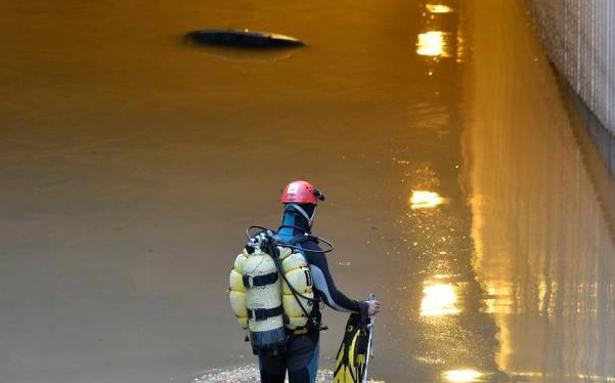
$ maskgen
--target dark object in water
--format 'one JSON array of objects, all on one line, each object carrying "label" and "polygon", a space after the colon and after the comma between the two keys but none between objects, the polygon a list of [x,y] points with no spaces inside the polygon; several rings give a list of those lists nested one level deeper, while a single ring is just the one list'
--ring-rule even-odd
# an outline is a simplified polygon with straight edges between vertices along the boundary
[{"label": "dark object in water", "polygon": [[217,45],[237,47],[262,48],[289,48],[306,46],[306,44],[295,38],[279,34],[269,33],[265,32],[251,31],[246,29],[242,30],[226,29],[204,29],[187,33],[186,36],[189,41],[206,45]]}]

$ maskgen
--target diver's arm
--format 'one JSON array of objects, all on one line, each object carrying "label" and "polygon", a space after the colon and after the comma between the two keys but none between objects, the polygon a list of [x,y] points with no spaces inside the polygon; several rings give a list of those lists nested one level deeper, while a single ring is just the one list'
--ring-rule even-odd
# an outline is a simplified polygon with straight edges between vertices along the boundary
[{"label": "diver's arm", "polygon": [[365,302],[359,302],[349,298],[337,289],[331,276],[326,259],[325,255],[321,253],[311,253],[310,260],[310,271],[313,281],[314,286],[322,299],[328,306],[338,311],[349,312],[360,312],[367,309]]}]

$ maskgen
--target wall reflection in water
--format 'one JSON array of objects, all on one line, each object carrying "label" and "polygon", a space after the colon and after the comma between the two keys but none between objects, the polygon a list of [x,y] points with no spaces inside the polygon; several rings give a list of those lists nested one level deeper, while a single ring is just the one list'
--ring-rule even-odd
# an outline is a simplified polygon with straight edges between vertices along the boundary
[{"label": "wall reflection in water", "polygon": [[[468,180],[472,190],[472,235],[476,248],[475,270],[487,291],[486,310],[493,315],[499,329],[498,366],[515,380],[557,382],[613,381],[615,374],[615,244],[601,200],[604,196],[597,194],[593,180],[597,177],[608,178],[603,169],[589,167],[575,136],[581,134],[574,114],[561,96],[557,81],[520,9],[505,2],[479,1],[469,6],[474,19],[470,39],[475,50],[466,85],[468,105],[475,105],[467,115],[467,162],[473,164]],[[509,40],[510,46],[502,51],[499,41]],[[506,15],[513,15],[506,24],[499,23]],[[538,84],[530,93],[527,84]],[[507,40],[512,34],[524,38]]]}]

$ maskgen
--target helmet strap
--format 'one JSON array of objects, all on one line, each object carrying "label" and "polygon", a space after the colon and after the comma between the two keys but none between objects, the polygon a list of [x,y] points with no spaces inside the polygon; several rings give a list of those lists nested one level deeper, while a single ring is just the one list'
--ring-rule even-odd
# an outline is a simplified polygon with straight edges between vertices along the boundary
[{"label": "helmet strap", "polygon": [[311,217],[307,214],[307,213],[302,207],[297,204],[293,204],[295,203],[289,205],[291,206],[301,214],[308,222],[309,227],[313,226],[312,225],[316,210],[315,208],[314,210]]}]

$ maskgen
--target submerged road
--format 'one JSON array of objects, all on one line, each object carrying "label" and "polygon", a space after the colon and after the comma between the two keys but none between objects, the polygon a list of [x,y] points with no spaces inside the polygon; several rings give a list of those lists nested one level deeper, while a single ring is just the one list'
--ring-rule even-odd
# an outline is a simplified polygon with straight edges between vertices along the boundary
[{"label": "submerged road", "polygon": [[[1,2],[0,43],[10,54],[0,56],[0,302],[0,381],[9,383],[222,382],[256,382],[255,361],[230,310],[226,294],[228,270],[243,241],[243,229],[250,224],[278,225],[277,192],[286,181],[299,177],[311,180],[328,195],[316,216],[315,231],[337,244],[328,260],[339,288],[358,300],[374,290],[384,306],[376,328],[375,357],[369,371],[376,382],[607,382],[615,380],[615,243],[612,226],[615,185],[597,159],[564,87],[545,57],[522,0],[381,1],[377,2],[244,3],[240,8],[220,2],[122,1],[113,4],[70,2],[54,4],[39,0]],[[296,36],[309,43],[309,48],[287,52],[247,52],[217,48],[195,49],[182,43],[182,32],[206,27],[266,30]],[[330,330],[322,334],[320,382],[328,379],[346,317],[326,309],[324,316]],[[41,35],[55,43],[41,44]]]}]

